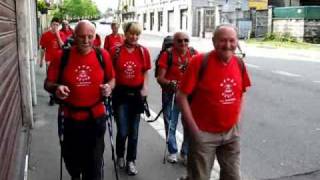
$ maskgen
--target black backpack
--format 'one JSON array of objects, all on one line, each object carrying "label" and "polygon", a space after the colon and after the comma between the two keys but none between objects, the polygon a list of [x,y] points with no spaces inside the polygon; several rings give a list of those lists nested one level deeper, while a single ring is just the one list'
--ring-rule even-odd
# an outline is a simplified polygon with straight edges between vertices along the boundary
[{"label": "black backpack", "polygon": [[[173,62],[173,55],[172,51],[173,41],[173,37],[171,36],[166,36],[163,41],[162,46],[162,48],[155,61],[155,68],[154,77],[156,77],[157,79],[159,68],[159,67],[158,63],[161,56],[163,52],[167,52],[168,53],[168,57],[167,62],[168,69],[172,66]],[[193,47],[189,47],[189,48],[191,55],[194,55],[196,51],[195,50]]]},{"label": "black backpack", "polygon": [[[166,51],[168,52],[172,50],[171,49],[173,45],[173,36],[166,36],[163,41],[161,50],[157,57],[155,61],[155,66],[154,77],[157,77],[158,75],[159,68],[158,66],[158,62],[162,53]],[[168,63],[170,58],[171,60],[171,65],[172,63],[172,53],[168,53]],[[168,65],[169,67],[169,62]]]},{"label": "black backpack", "polygon": [[[70,51],[71,49],[69,48],[65,48],[67,49],[63,49],[63,53],[61,59],[59,71],[57,84],[58,83],[59,85],[62,81],[62,75],[65,68],[69,60]],[[97,58],[102,69],[104,70],[105,66],[105,63],[103,58],[102,53],[100,48],[94,48],[96,55]]]}]

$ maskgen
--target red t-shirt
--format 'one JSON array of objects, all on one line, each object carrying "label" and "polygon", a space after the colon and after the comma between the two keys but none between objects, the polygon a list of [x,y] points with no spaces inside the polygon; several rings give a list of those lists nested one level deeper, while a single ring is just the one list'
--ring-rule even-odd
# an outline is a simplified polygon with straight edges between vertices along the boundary
[{"label": "red t-shirt", "polygon": [[[168,52],[166,51],[163,53],[162,53],[158,62],[158,66],[161,68],[166,69],[167,71],[165,75],[165,78],[169,80],[177,80],[179,83],[181,79],[191,59],[193,55],[191,54],[190,49],[187,52],[184,56],[178,54],[176,50],[174,48],[172,51],[172,65],[171,65],[168,70]],[[199,53],[196,50],[194,55]]]},{"label": "red t-shirt", "polygon": [[238,121],[241,108],[242,96],[243,93],[251,84],[249,77],[245,68],[244,67],[243,74],[237,61],[236,57],[232,57],[231,61],[227,64],[223,64],[218,58],[214,50],[209,55],[208,63],[203,72],[203,76],[198,83],[198,76],[201,63],[203,59],[203,54],[194,56],[188,67],[188,68],[181,82],[180,90],[184,93],[188,95],[192,94],[191,110],[195,121],[200,130],[210,132],[217,133],[224,132],[232,128]]},{"label": "red t-shirt", "polygon": [[122,45],[124,41],[124,36],[120,34],[111,34],[107,36],[106,35],[104,42],[104,49],[108,50],[110,53],[110,50],[114,48]]},{"label": "red t-shirt", "polygon": [[[47,62],[51,62],[52,60],[57,58],[61,52],[62,50],[59,45],[58,40],[55,34],[50,31],[46,31],[48,32],[43,33],[40,39],[40,45],[44,50],[45,48],[45,59]],[[64,35],[64,33],[60,32],[59,33],[62,41],[65,41],[66,39]]]},{"label": "red t-shirt", "polygon": [[[66,66],[63,71],[61,84],[67,85],[70,90],[70,95],[64,100],[66,103],[76,107],[90,107],[95,106],[90,110],[92,110],[94,117],[100,117],[105,114],[105,110],[104,106],[101,101],[102,97],[101,91],[99,85],[104,84],[104,77],[106,77],[108,81],[115,77],[115,73],[113,69],[112,62],[109,55],[105,50],[101,50],[102,54],[105,64],[105,69],[103,70],[94,50],[89,53],[85,55],[78,54],[76,48],[71,48],[69,58]],[[50,65],[47,74],[47,80],[51,82],[57,82],[59,72],[61,59],[59,59],[53,61]],[[68,108],[64,108],[66,116],[71,115],[74,119],[79,120],[83,120],[88,119],[89,113],[85,111],[70,112]]]},{"label": "red t-shirt", "polygon": [[62,29],[59,31],[65,34],[64,35],[66,39],[72,36],[73,34],[73,30],[69,28],[68,30]]},{"label": "red t-shirt", "polygon": [[96,33],[96,38],[94,39],[93,46],[96,47],[100,48],[101,46],[101,39],[99,35],[97,34]]},{"label": "red t-shirt", "polygon": [[[144,74],[147,70],[151,69],[151,60],[149,51],[146,48],[139,45],[132,52],[128,52],[127,48],[123,46],[120,46],[120,50],[119,55],[115,63],[114,61],[114,66],[116,73],[116,83],[120,85],[123,85],[132,87],[136,87],[142,85],[144,81]],[[112,57],[114,56],[116,52],[116,47],[111,53]]]}]

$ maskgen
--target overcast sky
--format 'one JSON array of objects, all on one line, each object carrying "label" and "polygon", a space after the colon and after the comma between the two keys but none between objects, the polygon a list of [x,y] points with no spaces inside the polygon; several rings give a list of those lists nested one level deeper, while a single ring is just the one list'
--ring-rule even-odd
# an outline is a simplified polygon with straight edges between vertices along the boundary
[{"label": "overcast sky", "polygon": [[106,12],[104,11],[108,8],[111,8],[116,9],[118,4],[118,0],[94,0],[96,3],[98,7],[98,9],[102,12]]}]

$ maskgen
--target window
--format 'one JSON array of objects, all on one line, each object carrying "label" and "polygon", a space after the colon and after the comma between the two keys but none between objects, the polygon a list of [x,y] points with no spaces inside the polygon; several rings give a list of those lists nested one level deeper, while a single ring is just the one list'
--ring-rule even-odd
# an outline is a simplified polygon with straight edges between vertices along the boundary
[{"label": "window", "polygon": [[187,9],[184,9],[180,10],[180,29],[183,30],[187,30],[188,26],[188,22]]},{"label": "window", "polygon": [[143,30],[146,30],[146,27],[147,15],[145,12],[143,15]]},{"label": "window", "polygon": [[153,30],[154,22],[154,12],[151,12],[150,15],[150,30],[152,31]]},{"label": "window", "polygon": [[158,31],[160,31],[162,26],[163,26],[163,13],[164,12],[160,11],[158,13]]}]

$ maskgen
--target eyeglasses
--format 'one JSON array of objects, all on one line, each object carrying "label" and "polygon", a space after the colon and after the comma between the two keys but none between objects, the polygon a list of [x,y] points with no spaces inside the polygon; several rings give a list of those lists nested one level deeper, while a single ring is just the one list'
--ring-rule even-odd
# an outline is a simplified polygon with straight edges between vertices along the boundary
[{"label": "eyeglasses", "polygon": [[187,43],[189,42],[189,39],[185,38],[186,39],[177,39],[177,42],[180,43],[184,42]]}]

